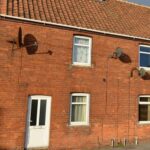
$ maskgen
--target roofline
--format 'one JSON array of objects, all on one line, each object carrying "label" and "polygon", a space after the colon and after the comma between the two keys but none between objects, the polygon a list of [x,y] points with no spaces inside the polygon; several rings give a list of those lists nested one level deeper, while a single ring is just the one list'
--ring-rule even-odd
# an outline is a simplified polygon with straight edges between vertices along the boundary
[{"label": "roofline", "polygon": [[136,6],[140,7],[144,7],[145,8],[150,9],[150,6],[149,6],[142,4],[137,3],[128,1],[126,0],[117,0],[117,1],[125,3]]},{"label": "roofline", "polygon": [[122,37],[136,39],[141,40],[150,41],[150,38],[146,38],[137,36],[133,36],[125,34],[123,34],[112,32],[104,31],[100,30],[96,30],[88,28],[79,27],[70,25],[68,25],[57,23],[50,22],[46,21],[31,19],[20,17],[13,16],[2,14],[0,14],[0,18],[1,17],[7,18],[20,20],[25,21],[37,23],[40,23],[46,25],[50,25],[62,27],[68,28],[81,30],[93,32],[98,33],[105,34],[109,35]]}]

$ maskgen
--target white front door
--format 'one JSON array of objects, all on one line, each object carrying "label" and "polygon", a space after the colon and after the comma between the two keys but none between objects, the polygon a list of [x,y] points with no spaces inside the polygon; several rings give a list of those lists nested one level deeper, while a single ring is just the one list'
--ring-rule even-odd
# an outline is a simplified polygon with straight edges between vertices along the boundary
[{"label": "white front door", "polygon": [[49,145],[49,137],[50,121],[51,103],[51,98],[50,96],[46,96],[36,95],[34,96],[30,96],[28,102],[28,107],[27,124],[26,135],[25,148],[41,148],[48,147]]}]

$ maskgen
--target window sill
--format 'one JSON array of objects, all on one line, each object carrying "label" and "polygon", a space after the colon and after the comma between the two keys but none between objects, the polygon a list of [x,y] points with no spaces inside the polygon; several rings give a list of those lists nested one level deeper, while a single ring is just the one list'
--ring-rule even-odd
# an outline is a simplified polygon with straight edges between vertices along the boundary
[{"label": "window sill", "polygon": [[87,127],[91,125],[88,123],[70,123],[69,126],[72,127]]},{"label": "window sill", "polygon": [[150,125],[150,121],[139,121],[138,124],[141,125]]},{"label": "window sill", "polygon": [[145,67],[139,66],[139,69],[143,69],[142,68],[146,70],[146,71],[150,71],[150,67]]},{"label": "window sill", "polygon": [[85,68],[94,68],[94,65],[92,64],[88,65],[80,64],[71,64],[70,67]]},{"label": "window sill", "polygon": [[78,125],[74,125],[70,124],[68,126],[72,128],[87,128],[91,126],[89,124],[85,125],[80,125],[82,124]]}]

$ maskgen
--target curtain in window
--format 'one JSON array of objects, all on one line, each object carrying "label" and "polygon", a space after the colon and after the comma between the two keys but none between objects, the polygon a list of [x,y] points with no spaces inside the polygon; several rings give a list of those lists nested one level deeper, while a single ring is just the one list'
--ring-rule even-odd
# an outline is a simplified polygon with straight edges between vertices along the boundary
[{"label": "curtain in window", "polygon": [[[150,104],[148,104],[150,101],[150,97],[142,97],[140,98],[139,113],[139,121],[150,121]],[[143,103],[148,103],[146,104],[141,104]]]},{"label": "curtain in window", "polygon": [[84,63],[88,63],[88,50],[89,48],[88,47],[80,46],[75,45],[74,48],[74,62]]},{"label": "curtain in window", "polygon": [[139,120],[142,121],[150,121],[150,105],[140,105],[139,108]]},{"label": "curtain in window", "polygon": [[89,43],[89,39],[79,38],[81,37],[75,37],[75,44],[80,44],[87,45],[88,47]]},{"label": "curtain in window", "polygon": [[85,101],[86,103],[86,97],[80,96],[77,97],[76,95],[75,97],[73,97],[72,112],[72,116],[71,120],[75,122],[85,122],[86,120],[86,106]]}]

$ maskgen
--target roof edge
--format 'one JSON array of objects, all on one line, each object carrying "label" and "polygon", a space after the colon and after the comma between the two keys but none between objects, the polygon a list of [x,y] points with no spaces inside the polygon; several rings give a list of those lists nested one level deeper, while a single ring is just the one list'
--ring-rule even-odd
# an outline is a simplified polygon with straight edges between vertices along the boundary
[{"label": "roof edge", "polygon": [[150,9],[150,6],[145,5],[143,4],[139,4],[134,2],[130,2],[127,0],[117,0],[117,1],[125,3],[132,5],[134,5],[138,7],[142,7]]},{"label": "roof edge", "polygon": [[109,35],[115,36],[128,38],[141,40],[150,41],[150,38],[146,38],[138,36],[124,34],[112,32],[105,31],[92,29],[88,28],[81,27],[69,25],[56,23],[52,22],[45,21],[39,20],[31,19],[20,17],[13,16],[2,14],[0,14],[0,17],[11,19],[19,20],[24,21],[38,23],[46,25],[50,25],[62,27],[68,28],[81,30],[93,32],[98,33]]}]

